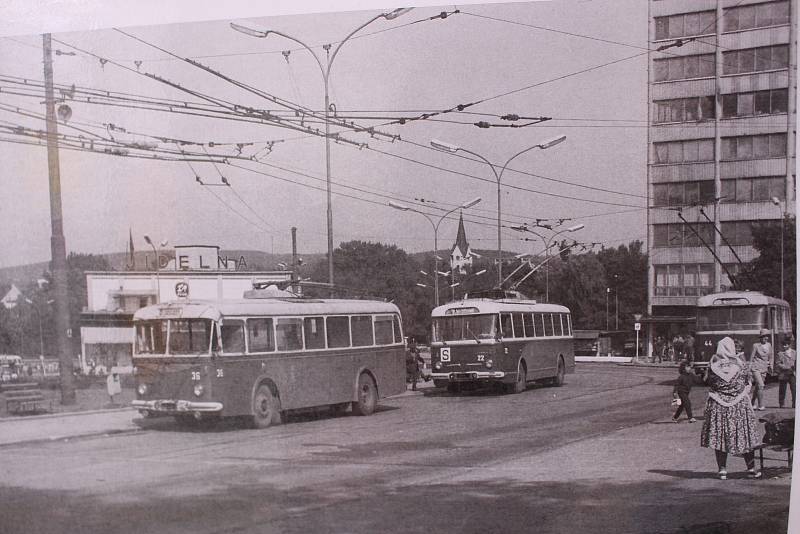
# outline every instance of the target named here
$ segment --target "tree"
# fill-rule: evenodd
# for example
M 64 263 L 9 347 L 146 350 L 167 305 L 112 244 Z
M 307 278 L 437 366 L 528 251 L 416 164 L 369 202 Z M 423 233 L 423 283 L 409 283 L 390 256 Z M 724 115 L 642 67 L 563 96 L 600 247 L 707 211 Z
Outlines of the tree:
M 734 279 L 735 284 L 738 289 L 747 289 L 760 291 L 771 296 L 781 298 L 781 272 L 783 271 L 784 300 L 793 305 L 796 301 L 796 250 L 795 246 L 796 230 L 795 219 L 787 216 L 783 220 L 783 269 L 781 269 L 781 226 L 773 224 L 751 225 L 751 232 L 753 239 L 753 246 L 759 253 L 758 257 L 746 264 Z M 791 306 L 793 322 L 796 323 L 796 308 Z
M 602 265 L 605 276 L 606 287 L 610 288 L 612 297 L 616 293 L 619 310 L 612 310 L 619 315 L 620 329 L 632 330 L 634 321 L 633 314 L 645 314 L 647 307 L 647 255 L 642 252 L 643 243 L 637 240 L 625 245 L 614 248 L 602 249 L 597 255 L 598 259 Z
M 108 260 L 103 256 L 91 254 L 71 252 L 67 258 L 67 270 L 68 306 L 70 317 L 70 328 L 72 332 L 72 353 L 80 352 L 80 327 L 81 313 L 88 303 L 85 271 L 109 271 L 113 270 Z M 35 283 L 29 286 L 23 291 L 38 307 L 42 316 L 46 354 L 54 354 L 55 350 L 54 313 L 53 307 L 46 303 L 54 299 L 54 294 L 51 273 L 47 272 L 43 274 L 46 283 L 40 285 Z M 38 330 L 36 334 L 38 340 Z
M 404 251 L 392 245 L 360 241 L 343 242 L 334 252 L 335 285 L 356 289 L 365 294 L 391 301 L 399 307 L 402 315 L 406 335 L 426 339 L 430 328 L 430 313 L 433 306 L 433 296 L 431 290 L 416 285 L 419 280 L 420 265 Z M 312 280 L 325 280 L 327 276 L 327 258 L 322 258 L 313 265 L 311 270 Z

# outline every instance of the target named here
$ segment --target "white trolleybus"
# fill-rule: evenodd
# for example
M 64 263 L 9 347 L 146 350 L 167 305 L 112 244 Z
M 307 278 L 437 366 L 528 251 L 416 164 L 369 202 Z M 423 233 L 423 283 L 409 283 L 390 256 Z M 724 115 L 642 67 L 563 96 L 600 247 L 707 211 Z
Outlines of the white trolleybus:
M 698 297 L 696 312 L 695 356 L 692 366 L 705 368 L 716 350 L 717 344 L 723 337 L 730 337 L 743 342 L 746 357 L 749 358 L 752 345 L 758 341 L 760 329 L 769 329 L 773 350 L 777 351 L 784 337 L 792 334 L 791 312 L 787 301 L 765 295 L 755 291 L 729 291 Z
M 431 375 L 437 387 L 446 387 L 451 391 L 458 391 L 463 384 L 499 384 L 508 392 L 521 393 L 529 382 L 545 380 L 556 386 L 563 385 L 565 373 L 573 373 L 575 368 L 572 323 L 569 309 L 561 305 L 540 303 L 527 299 L 516 291 L 492 290 L 435 308 L 432 313 Z
M 405 392 L 405 358 L 400 312 L 394 304 L 379 301 L 299 298 L 291 293 L 270 288 L 247 291 L 243 300 L 217 302 L 184 300 L 153 305 L 138 310 L 134 316 L 136 339 L 134 355 L 136 398 L 131 404 L 147 415 L 168 414 L 187 424 L 206 418 L 229 416 L 247 416 L 258 429 L 279 423 L 284 411 L 329 405 L 336 413 L 351 407 L 355 414 L 368 415 L 375 411 L 379 398 Z

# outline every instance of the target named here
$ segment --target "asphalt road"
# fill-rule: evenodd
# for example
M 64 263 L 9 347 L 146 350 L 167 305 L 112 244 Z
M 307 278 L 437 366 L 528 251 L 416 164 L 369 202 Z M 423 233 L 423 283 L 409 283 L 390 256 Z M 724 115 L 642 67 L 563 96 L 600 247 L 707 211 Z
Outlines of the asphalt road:
M 669 423 L 668 402 L 674 370 L 613 367 L 583 364 L 562 388 L 532 387 L 517 396 L 478 391 L 455 395 L 433 390 L 382 401 L 381 409 L 370 417 L 333 417 L 326 413 L 293 416 L 283 426 L 255 431 L 227 423 L 211 429 L 180 429 L 168 419 L 145 424 L 145 432 L 2 448 L 0 457 L 0 533 L 34 533 L 440 533 L 568 532 L 573 533 L 786 532 L 790 477 L 785 469 L 773 469 L 768 480 L 716 480 L 712 452 L 698 447 L 700 425 Z M 702 414 L 703 389 L 693 391 L 697 413 Z M 731 459 L 728 470 L 736 471 L 741 460 Z

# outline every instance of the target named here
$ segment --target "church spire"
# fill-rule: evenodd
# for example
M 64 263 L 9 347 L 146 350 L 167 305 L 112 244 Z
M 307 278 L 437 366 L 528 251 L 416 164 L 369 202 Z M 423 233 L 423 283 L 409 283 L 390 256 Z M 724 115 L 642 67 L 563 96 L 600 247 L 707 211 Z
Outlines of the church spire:
M 466 254 L 469 248 L 469 245 L 466 238 L 464 225 L 463 220 L 463 212 L 460 212 L 459 223 L 455 245 L 455 246 L 459 248 L 462 254 Z

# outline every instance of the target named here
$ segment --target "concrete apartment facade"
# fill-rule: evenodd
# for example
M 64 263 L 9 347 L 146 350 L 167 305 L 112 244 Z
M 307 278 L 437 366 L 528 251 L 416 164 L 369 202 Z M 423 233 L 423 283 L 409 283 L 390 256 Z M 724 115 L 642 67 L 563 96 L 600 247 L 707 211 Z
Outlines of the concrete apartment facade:
M 729 288 L 740 265 L 757 257 L 750 230 L 753 224 L 779 224 L 784 213 L 795 215 L 796 131 L 797 0 L 649 0 L 649 43 L 651 51 L 648 72 L 648 188 L 649 194 L 648 225 L 649 265 L 647 337 L 650 348 L 655 335 L 670 336 L 691 330 L 697 297 Z

